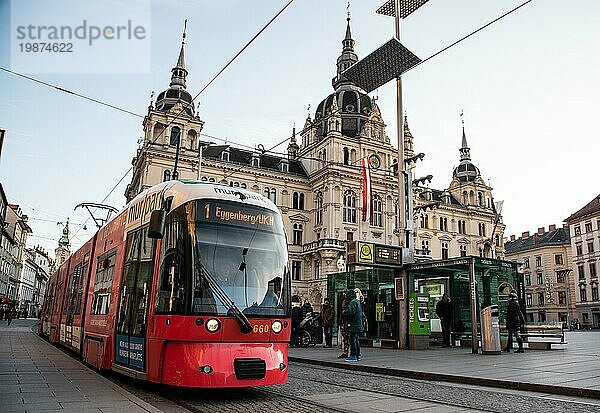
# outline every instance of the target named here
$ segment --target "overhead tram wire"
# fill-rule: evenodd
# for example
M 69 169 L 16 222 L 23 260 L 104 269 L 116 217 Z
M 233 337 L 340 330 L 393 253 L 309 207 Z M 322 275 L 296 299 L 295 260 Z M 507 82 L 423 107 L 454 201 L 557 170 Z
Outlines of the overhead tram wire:
M 216 73 L 211 79 L 192 99 L 192 103 L 219 77 L 244 51 L 270 26 L 293 2 L 295 0 L 289 0 L 254 36 Z M 185 110 L 185 107 L 179 111 L 160 133 L 157 137 L 147 144 L 149 146 L 155 143 L 164 133 L 167 129 Z M 133 168 L 131 165 L 124 174 L 103 199 L 101 203 L 105 202 L 106 200 L 125 178 Z M 89 218 L 84 222 L 87 223 L 90 218 Z M 77 235 L 77 231 L 73 236 Z
M 411 70 L 425 62 L 430 60 L 453 47 L 477 33 L 506 17 L 534 0 L 528 0 L 517 6 L 484 25 L 464 36 L 463 37 L 424 59 L 419 63 L 409 69 Z M 341 107 L 319 120 L 319 122 L 324 122 L 342 110 Z M 266 152 L 271 152 L 276 148 L 288 141 L 289 137 L 285 139 L 265 151 Z M 240 166 L 240 167 L 220 179 L 225 180 L 241 170 L 244 166 Z M 355 103 L 361 98 L 358 97 L 348 104 L 351 104 Z M 300 133 L 307 131 L 304 128 Z
M 21 77 L 28 80 L 57 90 L 61 92 L 75 96 L 122 112 L 141 118 L 145 117 L 144 116 L 123 108 L 117 106 L 89 96 L 52 84 L 18 72 L 8 69 L 4 67 L 0 66 L 0 70 L 6 72 L 15 76 Z

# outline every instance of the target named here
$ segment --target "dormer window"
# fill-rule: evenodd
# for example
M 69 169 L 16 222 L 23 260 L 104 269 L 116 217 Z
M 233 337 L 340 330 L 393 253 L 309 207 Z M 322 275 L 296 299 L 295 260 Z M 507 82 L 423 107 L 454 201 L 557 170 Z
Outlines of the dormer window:
M 230 153 L 229 148 L 226 148 L 221 154 L 221 160 L 227 162 L 231 161 L 230 160 Z
M 251 159 L 251 166 L 257 168 L 261 167 L 260 166 L 260 158 L 258 154 L 257 153 L 253 153 Z
M 289 172 L 289 163 L 287 159 L 282 159 L 279 164 L 279 169 L 280 171 L 285 173 Z

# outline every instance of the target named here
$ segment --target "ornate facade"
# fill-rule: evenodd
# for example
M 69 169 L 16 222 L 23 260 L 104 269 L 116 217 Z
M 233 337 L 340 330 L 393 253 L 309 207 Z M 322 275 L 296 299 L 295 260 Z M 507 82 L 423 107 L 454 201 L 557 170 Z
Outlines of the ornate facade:
M 217 182 L 258 192 L 274 201 L 282 212 L 287 233 L 294 294 L 307 298 L 318 306 L 326 293 L 327 275 L 344 269 L 346 241 L 362 240 L 385 244 L 398 245 L 397 199 L 398 189 L 396 151 L 386 133 L 386 125 L 376 100 L 371 98 L 340 73 L 358 61 L 348 18 L 341 53 L 337 60 L 336 74 L 332 80 L 333 92 L 319 103 L 313 116 L 309 113 L 300 132 L 292 131 L 286 155 L 267 153 L 259 144 L 255 150 L 242 149 L 228 144 L 218 145 L 205 143 L 199 140 L 204 123 L 194 111 L 191 97 L 187 91 L 183 43 L 176 66 L 172 70 L 170 87 L 149 106 L 144 122 L 144 139 L 133 160 L 133 177 L 125 193 L 128 200 L 147 187 L 172 177 L 177 162 L 178 178 Z M 425 259 L 470 255 L 503 256 L 502 235 L 504 226 L 494 213 L 491 188 L 485 184 L 477 168 L 471 163 L 464 130 L 460 165 L 455 169 L 450 186 L 444 191 L 415 186 L 413 190 L 416 210 L 423 211 L 425 205 L 432 205 L 434 209 L 419 213 L 411 223 L 423 222 L 417 233 L 417 248 L 423 244 L 418 258 Z M 365 157 L 371 161 L 373 222 L 362 222 L 362 177 L 360 163 Z M 406 157 L 414 156 L 412 135 L 406 122 L 404 132 Z
M 578 320 L 583 328 L 600 328 L 600 304 L 598 274 L 600 263 L 600 194 L 586 205 L 565 220 L 570 229 L 571 237 L 571 247 L 574 276 L 577 286 L 576 302 Z

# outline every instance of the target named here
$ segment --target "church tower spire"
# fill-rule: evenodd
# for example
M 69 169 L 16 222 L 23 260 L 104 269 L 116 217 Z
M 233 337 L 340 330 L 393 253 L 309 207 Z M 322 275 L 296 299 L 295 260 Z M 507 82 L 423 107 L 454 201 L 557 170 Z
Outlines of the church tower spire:
M 187 18 L 184 23 L 184 29 L 183 33 L 181 46 L 177 62 L 175 67 L 171 69 L 172 74 L 171 77 L 170 87 L 175 88 L 179 88 L 186 89 L 186 77 L 188 73 L 185 67 L 184 49 L 187 25 Z
M 460 149 L 460 160 L 463 161 L 469 161 L 471 160 L 470 155 L 470 149 L 468 146 L 465 133 L 464 120 L 463 118 L 462 123 L 462 145 Z
M 342 42 L 342 46 L 343 46 L 341 55 L 337 59 L 337 76 L 332 80 L 332 84 L 337 93 L 343 86 L 354 85 L 347 79 L 341 75 L 342 72 L 350 67 L 358 61 L 358 57 L 355 52 L 354 47 L 355 42 L 352 36 L 350 22 L 350 13 L 348 9 L 347 20 L 347 24 L 345 36 Z
M 71 254 L 70 247 L 70 240 L 69 219 L 68 217 L 66 223 L 62 231 L 62 235 L 58 242 L 58 246 L 55 250 L 56 265 L 59 266 L 66 261 Z

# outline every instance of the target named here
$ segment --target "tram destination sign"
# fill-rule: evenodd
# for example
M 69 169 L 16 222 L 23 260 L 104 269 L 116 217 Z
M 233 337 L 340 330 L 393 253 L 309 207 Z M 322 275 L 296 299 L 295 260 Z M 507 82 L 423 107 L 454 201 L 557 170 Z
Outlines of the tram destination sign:
M 374 266 L 398 266 L 402 265 L 402 248 L 400 247 L 373 243 L 360 241 L 356 241 L 348 244 L 347 258 L 349 264 L 364 264 Z

